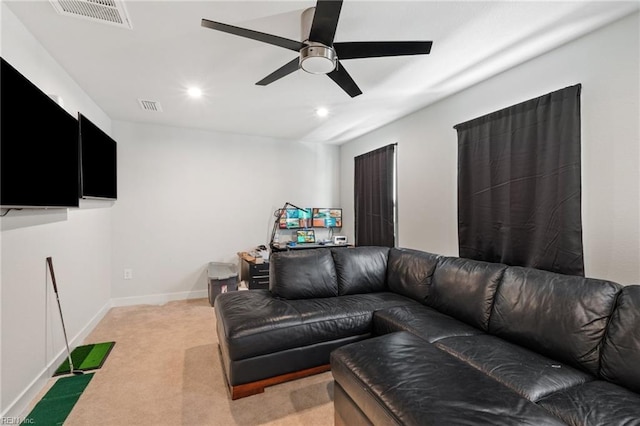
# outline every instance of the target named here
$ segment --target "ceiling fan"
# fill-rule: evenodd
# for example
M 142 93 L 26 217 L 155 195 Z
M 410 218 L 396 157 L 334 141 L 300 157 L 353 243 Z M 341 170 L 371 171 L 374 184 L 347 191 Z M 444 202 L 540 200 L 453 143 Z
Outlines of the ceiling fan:
M 304 10 L 301 17 L 302 42 L 277 36 L 213 21 L 202 19 L 201 26 L 285 48 L 299 53 L 299 57 L 294 59 L 256 83 L 258 85 L 265 86 L 301 68 L 305 71 L 314 74 L 326 74 L 348 94 L 352 97 L 362 94 L 362 92 L 341 63 L 341 60 L 363 58 L 410 55 L 429 54 L 432 46 L 432 41 L 394 41 L 334 42 L 334 38 L 342 5 L 342 0 L 318 0 L 315 7 Z

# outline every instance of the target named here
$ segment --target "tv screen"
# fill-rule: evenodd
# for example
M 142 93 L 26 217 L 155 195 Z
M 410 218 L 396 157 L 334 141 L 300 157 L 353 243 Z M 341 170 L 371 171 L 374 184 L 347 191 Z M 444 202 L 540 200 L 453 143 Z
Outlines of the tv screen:
M 313 227 L 336 228 L 342 228 L 342 209 L 338 208 L 313 208 L 312 215 L 312 221 Z
M 0 59 L 0 204 L 1 208 L 60 207 L 78 207 L 79 201 L 78 168 L 79 164 L 78 145 L 78 129 L 77 120 L 26 78 L 3 58 Z
M 108 199 L 115 200 L 117 196 L 117 142 L 98 127 L 85 116 L 79 113 L 78 117 L 80 141 L 80 194 L 82 198 L 101 199 Z
M 279 229 L 298 229 L 311 227 L 311 209 L 302 209 L 288 208 L 280 215 L 279 216 Z
M 296 242 L 299 243 L 315 243 L 315 231 L 311 229 L 312 230 L 297 230 L 296 233 Z

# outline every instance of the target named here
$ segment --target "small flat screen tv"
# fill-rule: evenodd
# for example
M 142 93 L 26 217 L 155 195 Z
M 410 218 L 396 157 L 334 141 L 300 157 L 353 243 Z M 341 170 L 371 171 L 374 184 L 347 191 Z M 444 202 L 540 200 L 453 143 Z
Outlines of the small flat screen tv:
M 283 212 L 281 211 L 279 217 L 279 229 L 299 229 L 311 227 L 311 209 L 302 209 L 288 208 Z
M 117 142 L 107 134 L 80 112 L 78 116 L 80 155 L 80 197 L 90 199 L 100 199 L 113 200 L 117 199 Z
M 12 66 L 4 58 L 0 59 L 0 208 L 54 208 L 77 207 L 79 203 L 79 190 L 78 171 L 79 161 L 77 120 Z
M 312 226 L 318 228 L 342 228 L 342 208 L 313 208 L 312 213 Z

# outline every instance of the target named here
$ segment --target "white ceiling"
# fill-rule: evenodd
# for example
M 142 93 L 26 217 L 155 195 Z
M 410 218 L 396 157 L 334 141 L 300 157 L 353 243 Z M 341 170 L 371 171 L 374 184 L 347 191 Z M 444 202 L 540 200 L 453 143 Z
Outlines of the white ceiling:
M 326 76 L 296 72 L 268 86 L 255 86 L 256 82 L 295 57 L 295 52 L 267 44 L 201 27 L 199 22 L 204 18 L 296 40 L 300 40 L 300 13 L 316 1 L 126 1 L 126 7 L 133 25 L 132 30 L 57 14 L 49 1 L 4 1 L 29 30 L 100 107 L 113 119 L 316 142 L 341 143 L 363 134 L 554 48 L 638 9 L 639 1 L 616 2 L 608 1 L 379 1 L 345 0 L 336 33 L 335 42 L 357 41 L 433 40 L 433 47 L 430 55 L 346 60 L 343 64 L 364 93 L 352 99 Z M 143 111 L 137 103 L 138 98 L 160 102 L 164 112 Z M 185 92 L 190 85 L 200 86 L 205 94 L 199 99 L 190 99 Z M 330 110 L 329 117 L 318 118 L 314 109 L 323 105 Z

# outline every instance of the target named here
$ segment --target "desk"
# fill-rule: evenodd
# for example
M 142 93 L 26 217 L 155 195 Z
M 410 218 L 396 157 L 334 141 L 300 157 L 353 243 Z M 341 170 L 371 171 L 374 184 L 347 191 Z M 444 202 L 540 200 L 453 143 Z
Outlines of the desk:
M 323 248 L 342 248 L 353 247 L 353 245 L 347 244 L 339 244 L 327 243 L 323 244 L 317 243 L 298 243 L 294 246 L 290 246 L 285 243 L 277 244 L 275 243 L 271 245 L 272 252 L 276 252 L 287 251 L 314 249 Z

